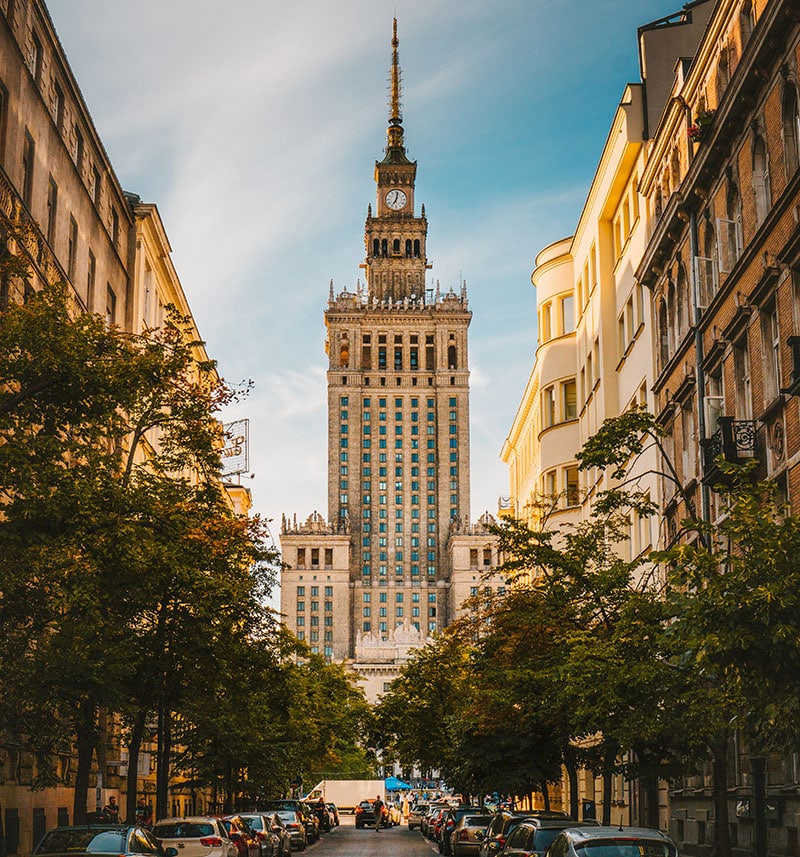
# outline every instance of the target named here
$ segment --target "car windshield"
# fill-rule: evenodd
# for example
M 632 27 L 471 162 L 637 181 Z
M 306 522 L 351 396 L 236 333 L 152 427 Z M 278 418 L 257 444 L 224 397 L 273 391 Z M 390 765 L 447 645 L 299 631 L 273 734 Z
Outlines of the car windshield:
M 168 822 L 157 824 L 153 829 L 154 835 L 158 838 L 197 838 L 215 835 L 215 831 L 212 823 L 179 821 L 181 822 Z
M 126 831 L 89 829 L 77 830 L 66 829 L 62 830 L 56 829 L 47 834 L 36 850 L 36 854 L 52 854 L 74 852 L 87 852 L 103 854 L 120 854 L 126 851 Z
M 280 810 L 277 814 L 281 820 L 291 822 L 295 822 L 297 817 L 296 813 L 294 811 L 286 810 Z
M 576 845 L 575 849 L 580 857 L 677 857 L 677 852 L 673 845 L 669 842 L 639 838 L 615 839 L 596 840 Z
M 492 819 L 491 816 L 467 816 L 464 820 L 464 826 L 480 827 L 484 828 L 488 826 Z
M 263 820 L 261 816 L 243 816 L 244 819 L 253 830 L 263 830 Z

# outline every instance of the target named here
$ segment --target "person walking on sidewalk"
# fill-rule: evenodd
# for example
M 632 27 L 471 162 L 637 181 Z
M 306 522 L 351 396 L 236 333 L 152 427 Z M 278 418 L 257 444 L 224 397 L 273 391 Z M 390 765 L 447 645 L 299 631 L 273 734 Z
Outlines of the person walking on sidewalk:
M 383 810 L 384 804 L 379 794 L 374 802 L 375 820 L 375 831 L 379 833 L 383 818 Z

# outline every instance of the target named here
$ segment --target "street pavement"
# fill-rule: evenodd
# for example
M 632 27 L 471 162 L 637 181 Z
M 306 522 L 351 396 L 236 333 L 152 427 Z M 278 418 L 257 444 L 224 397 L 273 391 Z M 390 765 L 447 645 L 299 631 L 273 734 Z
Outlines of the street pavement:
M 418 830 L 409 831 L 406 824 L 387 829 L 382 829 L 377 833 L 372 829 L 355 829 L 353 816 L 342 816 L 341 825 L 323 836 L 320 842 L 307 848 L 308 857 L 432 857 L 439 854 L 437 847 L 423 836 Z

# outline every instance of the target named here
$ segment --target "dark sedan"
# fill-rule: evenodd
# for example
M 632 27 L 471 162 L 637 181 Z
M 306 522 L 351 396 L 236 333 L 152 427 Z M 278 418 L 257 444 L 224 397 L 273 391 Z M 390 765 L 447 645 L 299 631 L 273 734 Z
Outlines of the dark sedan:
M 177 850 L 169 848 L 165 851 L 151 832 L 142 826 L 130 825 L 87 825 L 85 826 L 67 826 L 56 828 L 45 834 L 33 852 L 38 857 L 64 855 L 72 857 L 89 854 L 96 855 L 117 855 L 117 857 L 175 857 Z

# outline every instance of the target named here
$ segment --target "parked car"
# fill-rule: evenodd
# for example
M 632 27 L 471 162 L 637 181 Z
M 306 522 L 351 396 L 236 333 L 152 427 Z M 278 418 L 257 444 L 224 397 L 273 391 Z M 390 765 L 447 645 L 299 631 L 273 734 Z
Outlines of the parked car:
M 280 810 L 275 813 L 289 833 L 291 841 L 291 850 L 304 851 L 307 845 L 307 834 L 304 820 L 300 814 L 294 810 Z
M 314 843 L 319 839 L 318 824 L 315 816 L 311 813 L 307 803 L 298 799 L 274 799 L 266 802 L 264 809 L 271 812 L 292 811 L 299 813 L 303 820 L 306 833 L 306 839 L 308 843 Z
M 385 805 L 386 810 L 386 814 L 388 818 L 388 826 L 393 826 L 400 825 L 402 821 L 402 812 L 399 806 L 395 802 L 387 801 Z
M 511 830 L 528 816 L 522 812 L 513 812 L 505 810 L 499 810 L 493 817 L 481 841 L 479 853 L 481 857 L 495 857 L 503 847 Z
M 449 811 L 449 807 L 445 806 L 439 808 L 433 812 L 429 819 L 427 826 L 427 837 L 433 841 L 438 843 L 441 829 L 446 816 Z
M 504 847 L 500 853 L 500 857 L 544 857 L 545 853 L 560 832 L 568 828 L 588 826 L 597 826 L 592 822 L 578 822 L 569 818 L 544 818 L 533 817 L 524 820 L 513 828 L 510 832 Z
M 184 857 L 238 857 L 239 852 L 237 846 L 230 838 L 220 819 L 206 816 L 179 817 L 161 819 L 151 830 L 164 849 L 172 847 Z
M 675 843 L 659 830 L 645 828 L 600 826 L 569 827 L 560 831 L 553 840 L 548 850 L 548 857 L 677 857 L 678 853 Z
M 483 814 L 482 808 L 478 806 L 458 806 L 448 810 L 441 825 L 437 841 L 440 852 L 447 857 L 452 857 L 451 840 L 451 836 L 457 822 L 465 815 L 479 815 Z
M 243 813 L 241 817 L 245 820 L 260 842 L 261 848 L 261 857 L 278 857 L 279 853 L 279 838 L 272 829 L 272 825 L 268 816 L 260 813 Z
M 171 847 L 166 851 L 153 834 L 141 825 L 113 824 L 97 824 L 93 825 L 59 827 L 49 831 L 43 836 L 33 852 L 37 857 L 63 855 L 71 857 L 82 857 L 82 855 L 115 855 L 115 857 L 177 857 L 177 849 Z
M 328 809 L 334 826 L 340 826 L 340 820 L 338 808 L 335 803 L 327 803 L 326 805 Z
M 321 827 L 320 820 L 310 804 L 304 801 L 303 806 L 307 814 L 307 822 L 310 821 L 313 828 L 313 830 L 309 837 L 309 842 L 317 842 L 321 837 Z
M 433 838 L 431 834 L 431 826 L 438 815 L 444 810 L 449 809 L 449 805 L 437 802 L 437 803 L 430 804 L 426 812 L 421 821 L 420 828 L 423 834 L 429 838 Z
M 276 857 L 291 857 L 292 847 L 291 836 L 289 831 L 282 820 L 277 813 L 271 813 L 266 815 L 268 823 L 270 824 L 272 830 L 278 841 Z
M 250 828 L 248 824 L 241 816 L 235 815 L 221 817 L 221 821 L 229 837 L 237 847 L 238 851 L 238 857 L 261 857 L 261 844 L 257 836 Z
M 429 808 L 430 804 L 426 802 L 420 802 L 413 805 L 410 809 L 408 817 L 408 825 L 409 829 L 421 828 L 423 818 Z
M 484 814 L 464 814 L 456 823 L 450 836 L 450 847 L 454 857 L 475 857 L 479 853 L 481 841 L 485 831 L 492 819 L 492 815 Z

